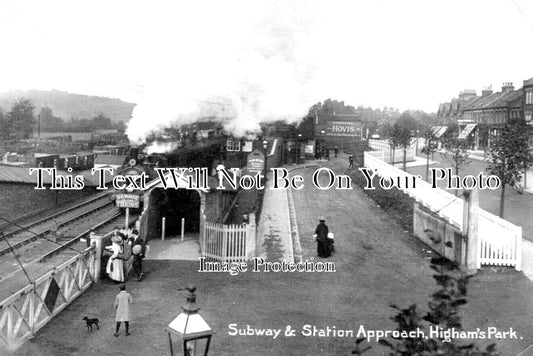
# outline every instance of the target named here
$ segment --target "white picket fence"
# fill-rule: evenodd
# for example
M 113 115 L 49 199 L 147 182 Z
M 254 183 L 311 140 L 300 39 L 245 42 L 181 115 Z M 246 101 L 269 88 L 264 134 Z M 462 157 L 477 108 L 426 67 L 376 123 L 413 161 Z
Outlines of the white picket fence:
M 34 283 L 28 285 L 10 296 L 0 303 L 0 348 L 11 350 L 18 348 L 25 341 L 33 336 L 40 329 L 65 308 L 96 281 L 96 266 L 95 249 L 92 245 L 82 253 L 73 257 L 34 281 Z
M 514 266 L 520 272 L 522 263 L 522 228 L 496 216 L 480 208 L 478 226 L 478 268 L 482 265 Z M 399 180 L 405 186 L 399 188 L 418 202 L 434 212 L 439 216 L 455 226 L 461 231 L 463 230 L 463 200 L 440 188 L 432 188 L 430 184 L 423 180 L 416 178 L 416 188 L 406 188 L 404 183 L 406 179 L 412 183 L 414 176 L 381 160 L 382 152 L 364 152 L 365 167 L 377 170 L 377 176 Z M 376 179 L 375 185 L 379 184 Z
M 201 255 L 208 259 L 224 262 L 238 262 L 245 261 L 250 258 L 255 251 L 255 225 L 248 224 L 236 225 L 226 225 L 218 223 L 214 223 L 205 221 L 204 230 L 201 243 Z

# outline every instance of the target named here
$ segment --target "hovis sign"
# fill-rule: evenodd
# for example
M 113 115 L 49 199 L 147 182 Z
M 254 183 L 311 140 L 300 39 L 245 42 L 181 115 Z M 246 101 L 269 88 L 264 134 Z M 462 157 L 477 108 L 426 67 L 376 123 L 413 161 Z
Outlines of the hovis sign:
M 341 121 L 326 121 L 326 136 L 343 137 L 341 136 L 348 137 L 361 137 L 361 122 Z

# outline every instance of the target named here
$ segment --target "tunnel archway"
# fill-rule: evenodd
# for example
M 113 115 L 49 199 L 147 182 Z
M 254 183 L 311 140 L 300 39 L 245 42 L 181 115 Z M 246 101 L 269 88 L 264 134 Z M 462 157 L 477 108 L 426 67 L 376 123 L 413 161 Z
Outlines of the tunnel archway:
M 149 192 L 149 215 L 147 221 L 147 235 L 148 239 L 162 238 L 162 219 L 165 218 L 165 234 L 167 237 L 174 236 L 180 236 L 182 225 L 182 218 L 185 218 L 185 235 L 198 237 L 200 231 L 201 217 L 201 199 L 200 192 L 195 190 L 179 189 L 164 189 L 160 187 L 156 187 Z

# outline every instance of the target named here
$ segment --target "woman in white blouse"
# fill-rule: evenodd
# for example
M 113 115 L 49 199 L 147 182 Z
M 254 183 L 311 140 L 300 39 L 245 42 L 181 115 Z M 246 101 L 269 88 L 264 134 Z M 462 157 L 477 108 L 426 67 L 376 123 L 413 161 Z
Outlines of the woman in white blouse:
M 119 282 L 124 282 L 124 275 L 123 260 L 117 257 L 121 253 L 123 253 L 122 240 L 119 236 L 113 236 L 111 240 L 112 240 L 112 245 L 105 248 L 108 249 L 114 254 L 109 258 L 106 268 L 106 272 L 112 280 Z

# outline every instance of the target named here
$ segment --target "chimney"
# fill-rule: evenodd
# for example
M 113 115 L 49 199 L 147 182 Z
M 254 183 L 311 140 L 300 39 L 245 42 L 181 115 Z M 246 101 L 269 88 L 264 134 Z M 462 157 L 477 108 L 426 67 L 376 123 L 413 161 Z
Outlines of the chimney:
M 469 89 L 465 89 L 464 91 L 460 92 L 458 97 L 460 101 L 467 101 L 477 96 L 477 94 L 475 90 Z
M 493 94 L 493 92 L 491 88 L 493 86 L 491 86 L 484 88 L 482 91 L 482 97 L 485 97 Z
M 514 87 L 512 82 L 504 82 L 502 85 L 502 92 L 504 93 L 506 93 L 510 92 L 514 90 Z

